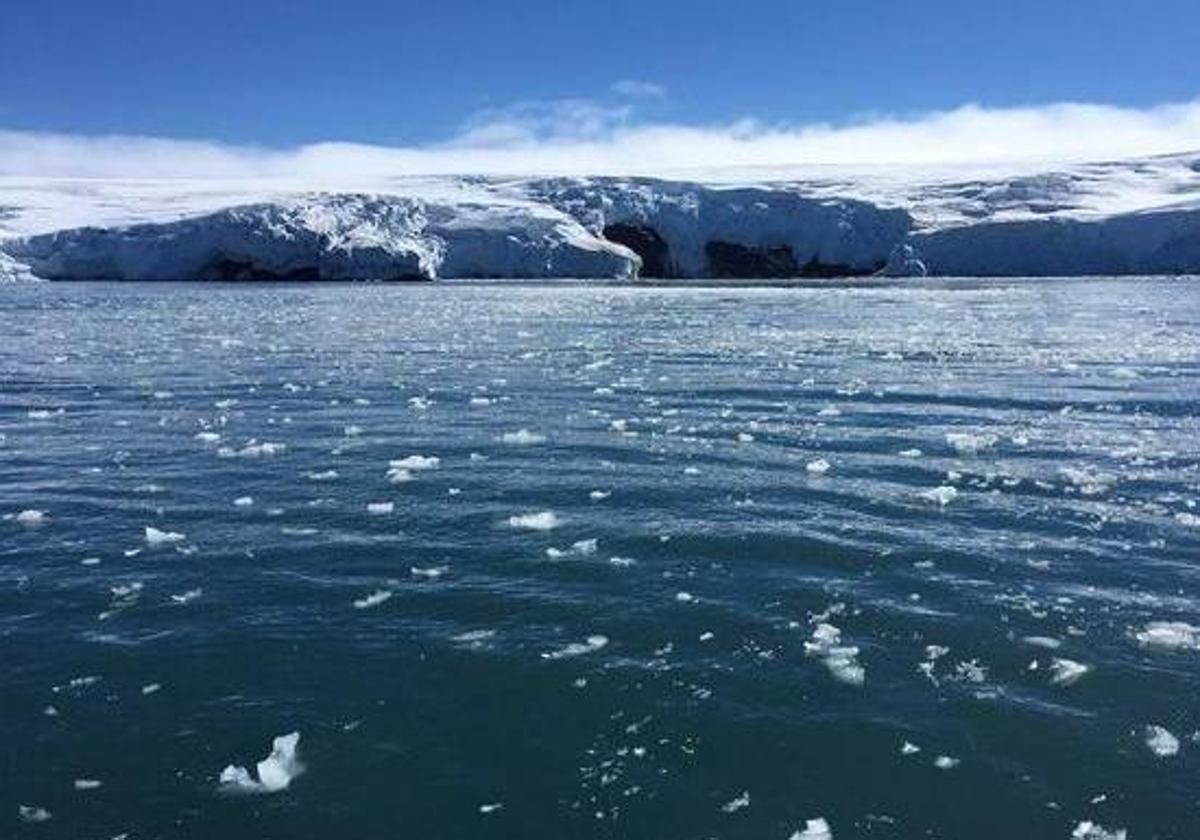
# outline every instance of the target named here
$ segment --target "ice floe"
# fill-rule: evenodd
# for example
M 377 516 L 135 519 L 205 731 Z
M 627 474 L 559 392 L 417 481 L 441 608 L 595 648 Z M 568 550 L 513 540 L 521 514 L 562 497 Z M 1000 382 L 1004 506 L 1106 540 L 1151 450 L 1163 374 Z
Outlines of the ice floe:
M 1127 830 L 1121 829 L 1109 830 L 1091 821 L 1080 821 L 1071 835 L 1071 840 L 1127 840 Z
M 31 509 L 27 509 L 19 512 L 13 517 L 18 524 L 29 526 L 44 524 L 48 519 L 48 515 L 46 511 Z
M 1050 664 L 1051 682 L 1056 685 L 1068 686 L 1076 683 L 1091 670 L 1090 666 L 1073 660 L 1061 658 L 1054 658 Z
M 508 525 L 512 528 L 521 530 L 548 531 L 558 527 L 562 524 L 561 520 L 553 511 L 544 511 L 532 513 L 511 516 L 508 520 Z
M 542 653 L 542 659 L 557 660 L 576 657 L 598 651 L 607 646 L 609 639 L 603 635 L 591 635 L 583 643 L 572 643 L 553 651 Z
M 354 608 L 359 610 L 368 609 L 379 605 L 385 602 L 392 597 L 393 592 L 386 590 L 379 590 L 361 598 L 355 600 L 353 603 Z
M 145 526 L 144 531 L 144 540 L 148 546 L 158 546 L 182 543 L 187 538 L 183 533 L 161 530 L 152 526 Z
M 505 444 L 523 446 L 536 445 L 546 442 L 547 438 L 541 434 L 535 433 L 527 429 L 523 428 L 517 431 L 503 433 L 500 437 L 500 441 Z
M 804 829 L 795 831 L 788 840 L 833 840 L 833 834 L 829 823 L 823 818 L 806 819 L 806 825 Z
M 1178 754 L 1180 750 L 1180 739 L 1161 725 L 1148 725 L 1144 731 L 1144 742 L 1147 748 L 1155 755 L 1159 757 L 1172 757 Z
M 1138 642 L 1145 646 L 1167 649 L 1200 651 L 1200 627 L 1181 621 L 1155 621 L 1147 624 L 1142 630 L 1136 631 L 1134 635 Z
M 395 506 L 393 502 L 373 502 L 367 504 L 366 509 L 369 514 L 377 516 L 386 515 L 393 513 Z
M 304 771 L 304 766 L 298 758 L 297 751 L 300 735 L 297 731 L 274 738 L 271 753 L 256 764 L 257 779 L 243 766 L 229 765 L 221 772 L 219 780 L 222 788 L 234 792 L 257 793 L 272 793 L 287 789 L 292 781 Z
M 943 485 L 938 487 L 925 490 L 918 493 L 918 497 L 941 507 L 945 507 L 956 499 L 959 494 L 958 488 L 948 485 Z
M 859 648 L 855 646 L 843 645 L 841 639 L 841 629 L 825 621 L 817 621 L 809 639 L 803 644 L 806 655 L 820 659 L 835 679 L 848 685 L 861 686 L 865 683 L 866 672 L 864 667 L 858 660 Z

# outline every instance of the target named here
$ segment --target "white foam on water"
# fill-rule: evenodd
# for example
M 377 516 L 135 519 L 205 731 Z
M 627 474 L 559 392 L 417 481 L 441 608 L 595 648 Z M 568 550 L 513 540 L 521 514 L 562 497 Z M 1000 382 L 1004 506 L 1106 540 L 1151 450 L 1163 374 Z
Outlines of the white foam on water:
M 806 463 L 806 471 L 811 474 L 818 475 L 824 475 L 831 469 L 831 465 L 826 459 L 821 458 Z
M 393 513 L 394 509 L 394 502 L 374 502 L 367 504 L 366 509 L 369 514 L 374 515 L 385 515 Z
M 1185 512 L 1180 512 L 1175 514 L 1174 518 L 1177 523 L 1186 527 L 1196 528 L 1200 528 L 1200 516 Z
M 579 643 L 572 643 L 554 651 L 542 653 L 541 658 L 549 660 L 557 660 L 575 657 L 599 651 L 609 643 L 608 637 L 601 635 L 592 635 L 587 638 L 585 642 Z
M 1090 821 L 1080 821 L 1071 835 L 1071 840 L 1126 840 L 1128 832 L 1124 829 L 1109 830 Z
M 1162 726 L 1156 725 L 1148 725 L 1144 731 L 1144 742 L 1147 748 L 1155 755 L 1161 758 L 1172 757 L 1178 754 L 1180 750 L 1180 743 L 1179 738 Z
M 540 444 L 546 442 L 547 438 L 543 435 L 532 432 L 527 429 L 523 428 L 515 432 L 508 432 L 504 433 L 500 436 L 500 440 L 503 444 L 524 446 Z
M 511 516 L 508 520 L 509 527 L 522 530 L 548 531 L 558 527 L 562 524 L 562 520 L 552 511 L 538 512 Z
M 1134 635 L 1138 642 L 1144 646 L 1175 650 L 1193 650 L 1200 651 L 1200 627 L 1181 621 L 1155 621 L 1148 624 Z
M 151 526 L 145 526 L 144 531 L 144 539 L 147 544 L 151 546 L 159 546 L 180 543 L 187 538 L 183 533 L 161 530 Z
M 1070 659 L 1054 658 L 1050 667 L 1052 684 L 1065 686 L 1073 685 L 1091 670 L 1090 666 Z
M 790 840 L 833 840 L 833 836 L 831 828 L 829 824 L 824 818 L 819 817 L 806 820 L 806 827 L 802 830 L 798 830 L 791 835 Z
M 65 415 L 65 409 L 59 408 L 55 410 L 43 409 L 32 409 L 27 412 L 28 419 L 39 420 L 46 420 Z
M 387 590 L 379 590 L 353 602 L 354 608 L 359 610 L 368 609 L 379 605 L 391 598 L 393 593 Z
M 222 789 L 231 792 L 262 794 L 278 792 L 288 788 L 292 780 L 304 772 L 305 768 L 298 758 L 297 751 L 300 735 L 297 731 L 274 738 L 271 753 L 256 764 L 257 779 L 243 766 L 228 765 L 221 773 L 219 781 Z

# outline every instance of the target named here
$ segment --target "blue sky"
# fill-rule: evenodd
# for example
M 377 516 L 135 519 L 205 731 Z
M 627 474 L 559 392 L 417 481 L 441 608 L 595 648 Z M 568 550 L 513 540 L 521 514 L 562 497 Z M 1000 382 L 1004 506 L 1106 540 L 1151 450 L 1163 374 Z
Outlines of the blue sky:
M 319 3 L 302 0 L 113 0 L 13 0 L 5 5 L 0 33 L 0 123 L 6 129 L 212 138 L 228 142 L 283 146 L 333 139 L 385 144 L 419 144 L 452 136 L 479 112 L 574 98 L 613 107 L 631 104 L 630 119 L 696 125 L 754 118 L 770 124 L 798 124 L 952 108 L 971 101 L 995 108 L 1071 100 L 1133 106 L 1194 99 L 1200 92 L 1200 4 L 1194 0 L 1007 0 L 1003 2 L 867 0 L 606 0 L 588 3 L 565 0 L 343 0 Z M 623 95 L 612 87 L 623 80 L 646 83 L 641 96 Z
M 677 0 L 423 0 L 343 0 L 319 3 L 302 0 L 9 0 L 0 19 L 0 175 L 278 174 L 484 172 L 579 172 L 657 174 L 673 167 L 1099 159 L 1200 149 L 1200 2 L 1196 0 Z

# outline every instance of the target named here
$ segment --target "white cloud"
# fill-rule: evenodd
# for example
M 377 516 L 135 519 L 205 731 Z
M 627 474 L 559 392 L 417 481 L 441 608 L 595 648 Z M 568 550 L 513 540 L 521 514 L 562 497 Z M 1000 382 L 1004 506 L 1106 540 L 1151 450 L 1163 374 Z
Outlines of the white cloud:
M 660 99 L 666 97 L 667 93 L 666 87 L 660 84 L 642 80 L 624 79 L 614 83 L 610 88 L 612 92 L 620 96 L 631 98 L 639 98 Z
M 919 165 L 1020 161 L 1079 161 L 1200 150 L 1200 99 L 1140 109 L 1084 104 L 1058 104 L 1023 108 L 991 109 L 975 105 L 903 118 L 879 117 L 843 125 L 766 125 L 750 120 L 721 125 L 697 126 L 637 122 L 630 107 L 606 107 L 587 100 L 520 104 L 474 116 L 455 137 L 440 143 L 406 148 L 345 143 L 323 143 L 281 150 L 137 137 L 99 137 L 0 131 L 0 174 L 81 177 L 295 177 L 315 180 L 441 173 L 514 174 L 659 174 L 725 166 L 800 167 L 816 165 L 914 164 Z

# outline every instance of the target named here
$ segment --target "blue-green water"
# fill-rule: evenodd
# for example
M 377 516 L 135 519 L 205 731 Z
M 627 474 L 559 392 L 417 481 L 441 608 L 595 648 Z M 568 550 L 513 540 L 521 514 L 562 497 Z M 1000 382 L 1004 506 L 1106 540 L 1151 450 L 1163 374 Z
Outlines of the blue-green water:
M 1069 838 L 1085 820 L 1135 839 L 1200 837 L 1200 451 L 1200 286 L 1182 280 L 1016 282 L 689 289 L 490 285 L 340 286 L 21 285 L 0 290 L 0 836 L 26 838 L 780 838 L 822 817 L 837 838 Z M 283 791 L 236 795 L 217 781 L 227 764 L 254 766 L 278 735 L 297 731 L 304 771 Z

